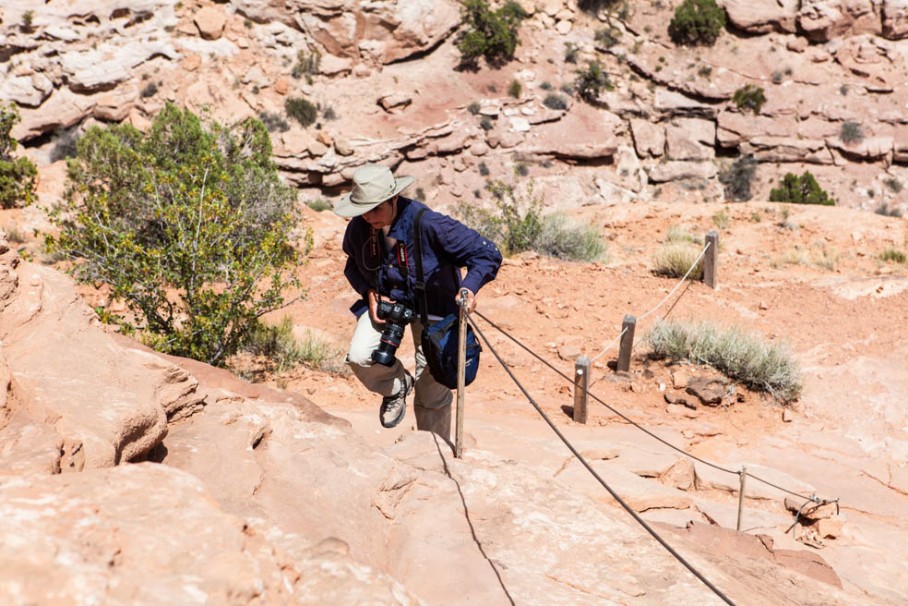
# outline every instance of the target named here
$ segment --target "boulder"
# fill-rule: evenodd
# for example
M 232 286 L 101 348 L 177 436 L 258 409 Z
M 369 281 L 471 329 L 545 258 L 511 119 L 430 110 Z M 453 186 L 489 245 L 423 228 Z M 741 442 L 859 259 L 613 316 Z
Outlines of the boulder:
M 716 165 L 711 162 L 673 161 L 665 161 L 657 164 L 650 168 L 648 172 L 650 181 L 654 183 L 660 183 L 685 179 L 709 179 L 715 176 L 718 171 Z
M 795 33 L 798 10 L 800 2 L 795 0 L 721 0 L 717 3 L 725 9 L 729 21 L 733 27 L 752 34 L 762 34 L 773 32 Z
M 663 155 L 665 148 L 665 131 L 663 126 L 654 123 L 648 120 L 638 119 L 630 119 L 630 126 L 636 152 L 639 157 L 658 157 Z
M 881 33 L 882 29 L 881 22 L 874 9 L 875 0 L 802 0 L 800 9 L 798 13 L 797 24 L 806 37 L 815 42 L 826 42 L 840 37 L 845 34 L 854 35 L 868 33 L 876 35 Z
M 35 73 L 30 75 L 16 76 L 7 78 L 0 82 L 0 100 L 13 101 L 19 105 L 33 108 L 40 106 L 53 91 L 53 82 L 43 74 Z
M 740 145 L 741 153 L 751 155 L 761 162 L 798 162 L 816 164 L 832 164 L 834 159 L 824 140 L 801 139 L 793 137 L 757 136 Z
M 217 40 L 223 33 L 226 23 L 226 18 L 223 12 L 219 7 L 211 6 L 207 6 L 196 12 L 193 17 L 193 21 L 197 28 L 201 37 L 207 40 Z
M 882 22 L 882 33 L 886 38 L 894 40 L 902 39 L 908 37 L 908 0 L 883 0 L 881 12 Z
M 309 34 L 332 55 L 340 57 L 366 57 L 382 64 L 398 61 L 430 49 L 456 29 L 461 23 L 460 4 L 452 0 L 401 0 L 397 2 L 378 2 L 366 4 L 353 0 L 326 0 L 317 4 L 300 0 L 288 0 L 285 4 L 287 13 L 293 15 L 298 27 Z

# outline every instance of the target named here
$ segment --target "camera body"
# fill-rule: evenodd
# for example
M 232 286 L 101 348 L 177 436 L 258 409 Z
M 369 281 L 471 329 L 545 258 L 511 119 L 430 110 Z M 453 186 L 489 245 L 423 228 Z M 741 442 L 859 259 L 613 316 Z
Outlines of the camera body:
M 404 334 L 406 325 L 414 319 L 414 311 L 402 304 L 383 301 L 379 301 L 377 311 L 378 318 L 387 322 L 382 333 L 379 346 L 372 353 L 372 361 L 389 367 L 394 364 L 396 352 Z

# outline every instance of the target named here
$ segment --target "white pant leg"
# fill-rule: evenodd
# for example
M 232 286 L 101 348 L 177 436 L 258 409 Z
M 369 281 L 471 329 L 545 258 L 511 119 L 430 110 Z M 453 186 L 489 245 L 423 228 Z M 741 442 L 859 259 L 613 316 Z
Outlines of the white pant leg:
M 358 319 L 346 358 L 346 362 L 363 385 L 372 392 L 385 396 L 397 394 L 402 388 L 404 384 L 405 370 L 399 359 L 395 359 L 394 364 L 389 367 L 372 362 L 372 352 L 379 347 L 382 330 L 372 323 L 369 313 L 365 312 Z

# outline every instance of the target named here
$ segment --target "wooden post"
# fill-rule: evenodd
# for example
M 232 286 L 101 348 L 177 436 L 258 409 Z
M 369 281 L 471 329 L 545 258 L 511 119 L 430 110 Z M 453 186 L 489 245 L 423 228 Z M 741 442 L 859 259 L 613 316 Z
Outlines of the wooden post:
M 719 244 L 718 239 L 718 232 L 711 230 L 706 236 L 706 243 L 710 245 L 706 252 L 703 261 L 703 282 L 708 286 L 717 290 L 717 273 L 718 251 Z
M 741 530 L 743 514 L 743 505 L 744 501 L 747 472 L 747 466 L 743 464 L 740 476 L 740 480 L 739 499 L 737 521 L 737 532 Z
M 467 292 L 464 288 L 461 292 L 459 315 L 459 326 L 458 357 L 456 421 L 455 438 L 455 450 L 454 454 L 455 458 L 461 458 L 462 454 L 462 438 L 464 409 L 465 387 L 465 376 L 467 325 L 466 312 Z
M 588 392 L 591 360 L 585 356 L 580 356 L 577 360 L 575 365 L 574 388 L 574 397 L 573 420 L 579 423 L 586 424 L 588 419 Z
M 630 315 L 626 315 L 623 322 L 617 365 L 617 371 L 629 371 L 631 355 L 633 347 L 636 322 L 635 316 Z

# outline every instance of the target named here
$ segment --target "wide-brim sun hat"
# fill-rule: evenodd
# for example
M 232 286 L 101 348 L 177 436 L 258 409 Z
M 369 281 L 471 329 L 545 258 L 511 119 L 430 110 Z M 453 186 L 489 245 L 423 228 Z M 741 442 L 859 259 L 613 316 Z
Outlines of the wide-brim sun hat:
M 401 192 L 414 182 L 414 178 L 409 176 L 394 177 L 390 169 L 381 165 L 369 164 L 358 168 L 353 175 L 353 187 L 350 193 L 343 196 L 335 206 L 334 211 L 337 215 L 344 217 L 357 217 L 367 212 Z

